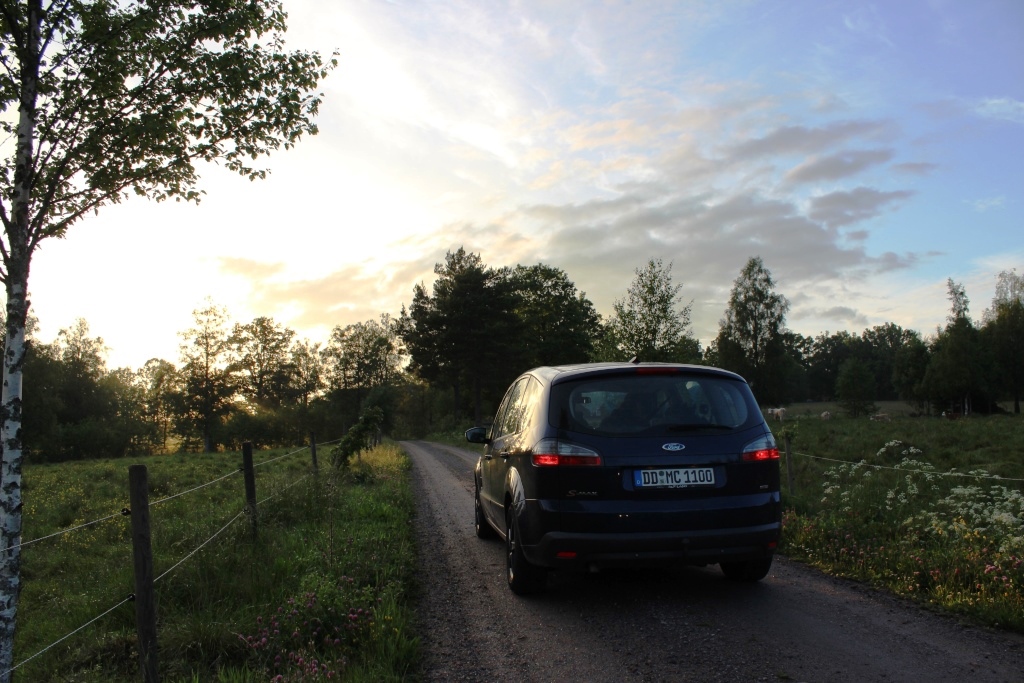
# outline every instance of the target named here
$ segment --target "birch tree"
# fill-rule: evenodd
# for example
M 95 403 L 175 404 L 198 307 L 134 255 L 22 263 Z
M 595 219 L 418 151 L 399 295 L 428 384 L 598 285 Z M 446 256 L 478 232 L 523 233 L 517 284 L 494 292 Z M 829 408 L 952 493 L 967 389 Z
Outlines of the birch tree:
M 715 341 L 719 362 L 723 367 L 742 374 L 751 385 L 759 400 L 766 403 L 780 403 L 784 398 L 782 389 L 784 382 L 780 374 L 784 367 L 785 348 L 783 342 L 785 330 L 785 317 L 790 305 L 786 297 L 775 291 L 775 283 L 760 257 L 751 257 L 735 281 L 724 317 L 720 322 L 719 333 Z
M 224 0 L 215 3 L 173 0 L 0 0 L 0 216 L 3 226 L 1 278 L 6 290 L 6 328 L 0 434 L 3 456 L 0 472 L 0 544 L 5 551 L 0 569 L 0 683 L 9 680 L 20 577 L 22 377 L 31 257 L 43 239 L 60 237 L 84 215 L 133 194 L 156 199 L 199 200 L 197 161 L 214 161 L 252 180 L 266 176 L 256 160 L 317 130 L 313 121 L 321 98 L 313 91 L 333 65 L 314 52 L 285 50 L 286 16 L 279 0 Z
M 700 345 L 690 332 L 692 301 L 681 306 L 679 293 L 683 286 L 672 282 L 672 262 L 665 266 L 661 259 L 650 259 L 644 267 L 635 270 L 635 277 L 627 291 L 627 296 L 613 303 L 614 314 L 608 322 L 607 330 L 619 359 L 624 360 L 634 356 L 643 361 L 697 362 L 700 358 Z

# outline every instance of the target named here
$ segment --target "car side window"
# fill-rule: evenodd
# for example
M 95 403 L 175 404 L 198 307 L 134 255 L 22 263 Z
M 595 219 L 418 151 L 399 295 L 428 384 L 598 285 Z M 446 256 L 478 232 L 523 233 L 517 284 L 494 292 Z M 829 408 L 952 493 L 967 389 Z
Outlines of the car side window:
M 516 433 L 524 430 L 530 425 L 530 421 L 535 415 L 537 405 L 541 392 L 541 384 L 533 378 L 527 378 L 527 383 L 510 411 L 509 433 Z
M 500 406 L 495 418 L 491 436 L 492 440 L 499 438 L 514 431 L 509 428 L 515 424 L 515 407 L 518 402 L 528 378 L 525 377 L 520 379 L 511 386 L 507 392 Z

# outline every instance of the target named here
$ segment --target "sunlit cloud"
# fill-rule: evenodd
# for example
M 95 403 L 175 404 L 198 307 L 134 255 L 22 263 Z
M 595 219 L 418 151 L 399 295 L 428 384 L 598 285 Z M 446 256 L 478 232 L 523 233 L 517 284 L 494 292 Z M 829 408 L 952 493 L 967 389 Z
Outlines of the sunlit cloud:
M 671 261 L 685 300 L 693 300 L 693 332 L 704 341 L 714 338 L 734 280 L 749 257 L 760 256 L 790 301 L 789 327 L 807 335 L 892 322 L 927 331 L 945 319 L 945 278 L 963 278 L 975 287 L 990 287 L 998 267 L 1024 267 L 1017 243 L 1023 208 L 1003 189 L 1024 183 L 1018 149 L 1024 149 L 1024 108 L 1016 96 L 1024 47 L 989 29 L 1012 24 L 1020 13 L 994 8 L 990 17 L 969 7 L 879 4 L 870 8 L 815 3 L 707 2 L 589 3 L 501 2 L 375 3 L 289 0 L 289 45 L 338 52 L 339 66 L 324 83 L 319 135 L 270 160 L 271 178 L 263 183 L 240 182 L 221 171 L 203 171 L 207 197 L 198 209 L 129 201 L 75 227 L 66 240 L 44 246 L 33 265 L 32 296 L 46 339 L 79 316 L 131 363 L 176 354 L 176 334 L 206 295 L 224 303 L 239 320 L 268 314 L 316 341 L 333 327 L 399 313 L 419 282 L 429 287 L 446 252 L 464 247 L 495 267 L 543 262 L 563 269 L 605 316 L 649 257 Z M 977 238 L 977 213 L 985 213 L 986 240 Z M 132 309 L 128 317 L 107 299 Z M 170 351 L 155 347 L 166 336 Z
M 1004 196 L 992 197 L 979 199 L 969 202 L 969 203 L 977 213 L 984 213 L 990 210 L 1003 208 L 1006 202 Z
M 980 115 L 985 117 L 1004 120 L 1020 124 L 1024 124 L 1024 101 L 1021 101 L 1008 98 L 994 98 L 984 100 L 976 106 L 975 111 Z

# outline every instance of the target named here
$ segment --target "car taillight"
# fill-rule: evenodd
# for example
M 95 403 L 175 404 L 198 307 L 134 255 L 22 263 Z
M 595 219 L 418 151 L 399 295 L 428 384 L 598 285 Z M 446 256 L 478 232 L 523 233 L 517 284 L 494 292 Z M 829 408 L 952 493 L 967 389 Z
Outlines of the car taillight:
M 781 457 L 773 437 L 769 435 L 758 439 L 746 445 L 743 450 L 741 456 L 743 461 L 760 461 L 777 460 Z
M 534 466 L 543 467 L 572 466 L 601 466 L 601 459 L 598 453 L 590 449 L 574 444 L 556 439 L 542 439 L 533 448 L 532 462 Z

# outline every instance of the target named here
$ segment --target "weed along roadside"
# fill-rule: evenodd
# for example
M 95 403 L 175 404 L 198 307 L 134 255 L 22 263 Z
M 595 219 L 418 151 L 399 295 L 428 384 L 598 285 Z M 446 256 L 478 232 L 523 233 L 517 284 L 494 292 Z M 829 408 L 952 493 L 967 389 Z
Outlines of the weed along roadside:
M 309 449 L 253 453 L 259 534 L 254 537 L 238 453 L 146 457 L 149 491 L 155 621 L 160 681 L 210 681 L 329 680 L 406 680 L 416 660 L 417 642 L 412 630 L 411 583 L 415 560 L 408 461 L 397 445 L 386 442 L 332 467 L 313 473 Z M 121 511 L 128 501 L 128 461 L 109 460 L 26 467 L 26 539 L 39 539 L 24 543 L 24 575 L 14 676 L 21 681 L 136 681 L 141 680 L 135 610 L 127 597 L 134 592 L 130 521 Z
M 1024 421 L 1019 417 L 995 416 L 948 421 L 937 418 L 897 418 L 882 423 L 865 420 L 807 419 L 786 423 L 793 449 L 786 454 L 795 474 L 794 491 L 787 491 L 782 553 L 831 574 L 865 582 L 934 609 L 952 613 L 979 624 L 1024 633 L 1024 461 Z

